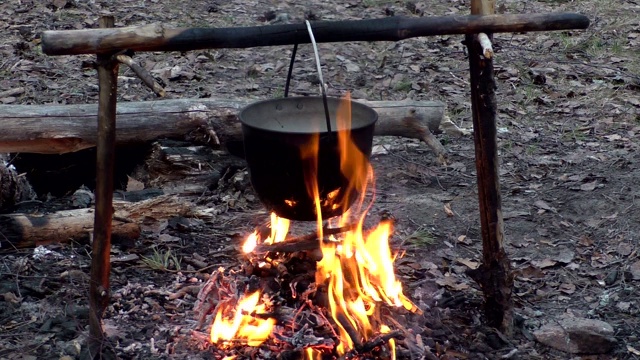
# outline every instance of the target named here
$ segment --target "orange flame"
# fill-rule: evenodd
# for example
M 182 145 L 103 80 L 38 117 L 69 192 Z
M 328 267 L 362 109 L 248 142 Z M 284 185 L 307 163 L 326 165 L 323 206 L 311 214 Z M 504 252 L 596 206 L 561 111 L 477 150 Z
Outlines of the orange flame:
M 359 194 L 359 201 L 339 219 L 341 225 L 348 224 L 353 214 L 359 214 L 357 225 L 351 230 L 343 234 L 341 245 L 322 241 L 321 246 L 323 257 L 317 264 L 316 283 L 321 284 L 328 280 L 328 291 L 330 311 L 339 329 L 340 341 L 337 351 L 341 355 L 372 336 L 376 330 L 372 324 L 377 303 L 383 302 L 389 305 L 415 311 L 417 307 L 402 293 L 402 285 L 394 275 L 393 263 L 396 258 L 391 253 L 388 241 L 391 233 L 392 227 L 390 222 L 383 222 L 365 235 L 363 228 L 364 220 L 368 210 L 363 208 L 367 187 L 374 185 L 373 171 L 367 156 L 356 146 L 351 137 L 351 102 L 348 94 L 338 108 L 336 119 L 338 126 L 338 140 L 341 157 L 341 172 L 349 180 L 348 191 L 356 190 Z M 389 331 L 387 325 L 376 329 L 381 332 Z M 318 229 L 322 229 L 322 218 L 318 219 Z M 392 352 L 395 345 L 390 341 Z M 346 209 L 350 204 L 342 204 Z
M 271 230 L 270 234 L 264 241 L 265 244 L 270 244 L 274 243 L 283 242 L 286 238 L 290 224 L 290 220 L 285 218 L 279 217 L 274 213 L 271 213 L 270 217 L 271 223 Z M 246 254 L 251 253 L 261 241 L 260 236 L 258 231 L 256 230 L 248 236 L 242 246 L 242 252 Z
M 274 213 L 271 213 L 271 233 L 269 237 L 265 241 L 266 244 L 269 244 L 283 242 L 286 238 L 290 224 L 290 220 L 285 218 L 279 217 Z
M 391 360 L 396 360 L 395 344 L 395 340 L 393 338 L 389 340 L 389 345 L 391 352 Z M 383 334 L 389 333 L 391 330 L 388 326 L 384 325 L 382 325 L 380 329 L 380 332 Z
M 359 208 L 361 206 L 366 194 L 365 191 L 369 183 L 373 178 L 373 171 L 368 158 L 352 140 L 351 133 L 351 102 L 350 93 L 347 93 L 338 106 L 336 114 L 336 121 L 338 129 L 338 142 L 340 154 L 340 164 L 341 172 L 349 182 L 347 192 L 355 191 L 360 194 Z M 342 207 L 346 210 L 349 207 L 349 203 L 344 203 Z
M 305 349 L 305 360 L 321 360 L 322 358 L 322 353 L 310 347 L 309 347 Z
M 260 299 L 260 290 L 243 297 L 239 300 L 235 310 L 230 306 L 220 306 L 217 313 L 210 332 L 210 339 L 212 343 L 222 343 L 223 346 L 232 341 L 243 341 L 250 346 L 258 346 L 268 338 L 275 324 L 275 319 L 270 318 L 266 319 L 261 319 L 251 314 L 264 314 L 266 310 L 266 306 L 258 303 Z M 233 314 L 233 318 L 228 318 L 229 314 Z

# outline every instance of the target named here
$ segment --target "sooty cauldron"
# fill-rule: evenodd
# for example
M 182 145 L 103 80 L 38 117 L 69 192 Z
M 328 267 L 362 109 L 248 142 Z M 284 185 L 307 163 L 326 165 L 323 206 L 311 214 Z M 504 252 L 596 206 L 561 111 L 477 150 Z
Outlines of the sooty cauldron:
M 239 115 L 242 126 L 246 159 L 252 184 L 258 196 L 268 210 L 273 211 L 279 216 L 293 220 L 313 221 L 317 219 L 314 201 L 307 188 L 307 184 L 310 180 L 305 178 L 305 167 L 310 167 L 309 162 L 302 160 L 301 151 L 312 139 L 314 135 L 319 135 L 317 181 L 320 197 L 322 219 L 325 219 L 343 214 L 358 196 L 357 190 L 348 190 L 348 181 L 340 170 L 340 154 L 336 130 L 328 133 L 323 98 L 319 97 L 289 97 L 262 101 L 246 106 Z M 374 129 L 378 116 L 375 110 L 363 104 L 351 101 L 351 139 L 367 158 L 370 156 Z M 337 129 L 336 118 L 336 111 L 341 101 L 347 101 L 330 97 L 326 99 L 332 129 Z M 349 204 L 346 206 L 336 206 L 339 204 Z

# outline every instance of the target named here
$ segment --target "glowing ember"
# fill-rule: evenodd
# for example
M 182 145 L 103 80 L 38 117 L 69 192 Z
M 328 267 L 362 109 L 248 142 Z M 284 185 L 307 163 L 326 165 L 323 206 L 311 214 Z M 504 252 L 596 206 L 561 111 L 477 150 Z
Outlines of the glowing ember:
M 241 341 L 250 346 L 258 346 L 264 342 L 269 336 L 275 324 L 275 320 L 270 318 L 266 319 L 256 318 L 253 314 L 265 314 L 265 304 L 258 304 L 260 297 L 260 291 L 256 291 L 250 295 L 240 298 L 235 311 L 232 306 L 220 306 L 212 326 L 210 336 L 211 343 L 221 343 L 224 345 L 232 341 Z

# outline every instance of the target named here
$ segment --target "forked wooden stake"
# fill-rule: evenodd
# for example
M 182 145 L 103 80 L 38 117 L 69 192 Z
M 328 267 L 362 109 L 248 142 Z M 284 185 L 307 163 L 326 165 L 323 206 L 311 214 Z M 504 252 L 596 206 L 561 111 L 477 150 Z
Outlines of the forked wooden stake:
M 469 274 L 481 285 L 485 300 L 485 314 L 488 325 L 495 327 L 506 334 L 510 334 L 512 326 L 512 304 L 511 295 L 513 283 L 509 263 L 503 244 L 504 237 L 498 166 L 499 168 L 496 128 L 497 103 L 495 93 L 496 86 L 493 68 L 493 57 L 485 57 L 482 45 L 477 35 L 466 35 L 466 42 L 469 52 L 471 93 L 478 189 L 483 252 L 483 262 L 480 267 Z M 472 0 L 472 15 L 489 15 L 495 10 L 495 0 Z M 491 35 L 487 34 L 490 40 Z
M 110 298 L 110 255 L 111 241 L 113 178 L 115 143 L 115 131 L 117 88 L 118 62 L 111 54 L 97 55 L 99 86 L 99 98 L 98 123 L 96 186 L 95 197 L 95 220 L 89 292 L 89 303 L 90 307 L 89 320 L 89 339 L 88 348 L 91 359 L 98 358 L 109 358 L 110 349 L 106 345 L 101 320 Z M 110 16 L 103 16 L 100 20 L 101 28 L 114 27 L 114 18 Z

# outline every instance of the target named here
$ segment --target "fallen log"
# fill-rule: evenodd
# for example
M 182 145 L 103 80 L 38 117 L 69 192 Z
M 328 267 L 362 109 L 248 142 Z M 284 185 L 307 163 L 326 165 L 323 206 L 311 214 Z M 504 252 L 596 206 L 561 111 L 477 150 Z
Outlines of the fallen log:
M 143 102 L 122 102 L 117 104 L 117 119 L 116 140 L 117 144 L 151 141 L 160 138 L 184 138 L 199 132 L 208 137 L 211 142 L 223 144 L 234 141 L 242 141 L 241 125 L 237 117 L 239 110 L 251 103 L 252 100 L 197 99 L 174 99 Z M 3 130 L 0 134 L 0 153 L 25 152 L 29 153 L 58 154 L 72 152 L 96 146 L 96 121 L 98 108 L 96 104 L 78 105 L 0 105 L 0 121 L 3 125 Z M 442 102 L 405 100 L 401 101 L 360 101 L 374 108 L 379 115 L 375 136 L 389 135 L 423 139 L 439 156 L 445 152 L 440 143 L 429 138 L 432 132 L 437 131 L 445 114 L 445 106 Z
M 84 208 L 80 209 L 64 210 L 51 213 L 38 215 L 19 213 L 0 215 L 0 229 L 2 229 L 0 239 L 0 249 L 12 249 L 30 247 L 55 243 L 61 243 L 88 238 L 93 231 L 95 212 L 94 208 Z M 187 201 L 171 195 L 163 195 L 134 203 L 114 200 L 114 215 L 112 223 L 112 236 L 131 239 L 135 239 L 140 236 L 142 224 L 188 214 L 191 210 L 192 205 Z
M 32 247 L 56 243 L 62 243 L 89 238 L 94 229 L 94 209 L 90 208 L 66 210 L 43 215 L 36 215 L 19 213 L 0 215 L 0 226 L 3 235 L 0 239 L 0 249 L 6 249 Z M 119 221 L 112 221 L 112 236 L 133 239 L 140 237 L 140 228 L 138 224 Z

